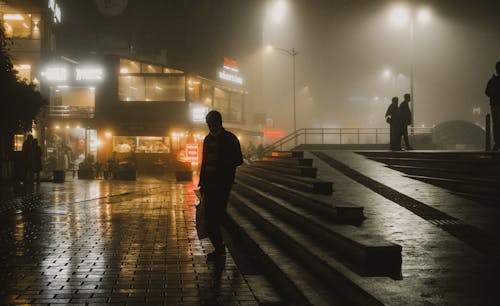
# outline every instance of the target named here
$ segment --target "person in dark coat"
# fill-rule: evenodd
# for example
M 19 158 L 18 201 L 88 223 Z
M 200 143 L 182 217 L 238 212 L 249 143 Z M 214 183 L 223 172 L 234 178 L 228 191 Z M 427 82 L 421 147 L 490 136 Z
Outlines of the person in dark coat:
M 492 126 L 494 141 L 495 143 L 493 147 L 495 151 L 500 149 L 500 88 L 500 62 L 496 62 L 496 76 L 494 73 L 488 82 L 485 90 L 485 94 L 490 98 L 490 106 L 491 110 Z
M 385 115 L 386 120 L 390 125 L 390 150 L 397 151 L 401 150 L 401 123 L 398 105 L 398 97 L 393 97 L 391 105 L 388 108 Z
M 236 168 L 243 163 L 243 160 L 239 141 L 235 135 L 223 128 L 222 123 L 222 117 L 220 113 L 216 111 L 210 111 L 205 118 L 210 132 L 205 138 L 203 144 L 203 151 L 199 185 L 201 194 L 206 210 L 206 219 L 208 236 L 215 250 L 208 255 L 207 259 L 210 260 L 218 259 L 225 256 L 226 251 L 221 232 L 221 226 L 224 222 L 226 218 L 226 211 L 229 194 L 234 182 Z
M 40 173 L 42 170 L 42 150 L 39 144 L 37 139 L 34 139 L 33 144 L 33 170 L 35 175 L 35 179 L 37 184 L 40 184 Z
M 408 93 L 404 95 L 404 99 L 402 103 L 400 104 L 399 109 L 400 116 L 401 120 L 401 134 L 403 138 L 405 145 L 406 150 L 413 150 L 413 149 L 409 142 L 408 131 L 408 126 L 412 124 L 412 114 L 409 105 L 411 98 L 410 93 L 409 95 Z

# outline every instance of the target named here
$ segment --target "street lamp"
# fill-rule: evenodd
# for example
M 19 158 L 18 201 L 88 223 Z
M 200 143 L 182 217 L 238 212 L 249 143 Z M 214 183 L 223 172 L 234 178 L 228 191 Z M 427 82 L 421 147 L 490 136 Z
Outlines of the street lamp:
M 400 27 L 409 24 L 410 36 L 410 93 L 412 101 L 411 107 L 412 109 L 412 133 L 413 133 L 415 110 L 414 80 L 414 64 L 415 42 L 415 21 L 421 24 L 426 24 L 430 22 L 431 16 L 431 11 L 427 8 L 421 8 L 416 11 L 412 10 L 408 7 L 400 6 L 393 9 L 390 15 L 390 19 L 393 25 Z
M 293 127 L 294 133 L 297 129 L 296 118 L 296 63 L 295 58 L 299 53 L 295 48 L 287 49 L 272 46 L 268 46 L 267 49 L 270 50 L 278 50 L 283 52 L 291 56 L 292 58 L 292 74 L 293 96 Z M 295 143 L 297 146 L 297 137 L 295 137 Z

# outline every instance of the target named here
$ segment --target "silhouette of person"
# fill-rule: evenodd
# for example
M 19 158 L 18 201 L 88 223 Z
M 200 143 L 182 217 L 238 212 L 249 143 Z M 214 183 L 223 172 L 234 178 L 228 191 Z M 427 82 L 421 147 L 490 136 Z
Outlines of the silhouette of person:
M 390 125 L 390 150 L 397 151 L 401 150 L 401 123 L 398 102 L 399 101 L 398 97 L 393 97 L 391 105 L 388 108 L 385 115 L 387 121 Z
M 34 144 L 33 135 L 29 134 L 24 142 L 22 148 L 24 168 L 24 184 L 28 184 L 33 183 L 34 165 Z
M 40 184 L 40 173 L 42 169 L 42 150 L 38 142 L 38 139 L 34 139 L 33 142 L 33 170 L 35 175 L 35 179 L 37 184 Z
M 500 61 L 496 63 L 496 76 L 494 73 L 488 82 L 485 91 L 486 96 L 490 97 L 490 103 L 492 123 L 492 127 L 494 140 L 495 144 L 494 143 L 493 150 L 495 151 L 500 149 L 500 87 Z
M 404 95 L 404 99 L 402 103 L 400 104 L 399 108 L 401 123 L 401 134 L 403 138 L 405 145 L 406 150 L 413 150 L 412 146 L 410 144 L 408 134 L 408 125 L 412 125 L 412 115 L 409 107 L 409 103 L 411 99 L 410 93 L 409 95 L 408 93 Z
M 214 260 L 222 258 L 226 252 L 221 232 L 221 225 L 226 221 L 226 211 L 229 194 L 234 181 L 236 167 L 243 163 L 242 154 L 240 144 L 236 136 L 230 132 L 225 130 L 222 125 L 222 117 L 220 113 L 216 111 L 210 111 L 206 116 L 206 122 L 209 129 L 209 133 L 205 138 L 203 144 L 202 162 L 201 166 L 199 186 L 206 211 L 206 219 L 208 236 L 215 250 L 207 255 L 207 260 Z

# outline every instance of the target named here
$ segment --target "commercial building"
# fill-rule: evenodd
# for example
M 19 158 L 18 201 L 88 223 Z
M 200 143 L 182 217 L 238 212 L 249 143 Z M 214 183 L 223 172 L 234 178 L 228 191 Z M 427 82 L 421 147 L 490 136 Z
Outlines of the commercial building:
M 55 163 L 65 163 L 60 167 L 69 168 L 76 167 L 86 156 L 93 155 L 101 165 L 112 159 L 118 161 L 133 158 L 140 172 L 152 172 L 167 168 L 176 160 L 187 160 L 195 163 L 200 160 L 201 142 L 206 133 L 205 115 L 209 110 L 214 109 L 222 113 L 226 126 L 235 131 L 244 143 L 253 139 L 258 141 L 260 133 L 245 131 L 244 110 L 247 94 L 236 67 L 224 65 L 220 72 L 221 80 L 212 80 L 198 76 L 187 75 L 184 71 L 156 64 L 113 55 L 87 57 L 82 60 L 63 57 L 44 66 L 41 74 L 43 82 L 48 86 L 50 101 L 47 124 L 45 128 L 47 158 Z

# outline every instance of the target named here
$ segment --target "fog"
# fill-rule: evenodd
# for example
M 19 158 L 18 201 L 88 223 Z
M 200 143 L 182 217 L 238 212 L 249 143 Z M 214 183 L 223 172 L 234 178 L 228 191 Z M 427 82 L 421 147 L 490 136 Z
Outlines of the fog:
M 410 74 L 412 62 L 414 69 L 415 126 L 431 126 L 447 120 L 467 120 L 481 124 L 489 106 L 483 92 L 486 82 L 493 72 L 494 63 L 500 59 L 500 5 L 498 1 L 411 1 L 404 3 L 410 10 L 414 23 L 413 49 L 410 40 L 410 26 L 408 22 L 395 25 L 391 20 L 391 12 L 402 2 L 369 0 L 224 0 L 147 1 L 129 0 L 127 9 L 119 16 L 99 16 L 92 1 L 65 2 L 66 19 L 61 39 L 60 50 L 87 50 L 90 39 L 91 51 L 100 52 L 110 48 L 117 51 L 160 54 L 167 63 L 191 73 L 197 73 L 213 79 L 225 56 L 238 60 L 249 94 L 245 107 L 246 124 L 252 129 L 266 126 L 290 131 L 293 126 L 292 56 L 276 48 L 289 50 L 295 48 L 299 53 L 296 57 L 296 101 L 297 127 L 386 127 L 384 114 L 391 98 L 410 92 Z M 423 8 L 428 9 L 429 15 L 426 24 L 418 23 L 417 13 Z M 267 117 L 266 123 L 258 125 L 255 114 Z M 473 117 L 472 108 L 480 108 L 481 113 Z M 268 45 L 273 45 L 276 49 L 269 51 Z
M 297 127 L 386 127 L 384 115 L 392 96 L 402 97 L 404 93 L 410 92 L 410 73 L 412 60 L 414 69 L 415 125 L 428 127 L 449 120 L 465 120 L 482 122 L 482 118 L 489 110 L 488 101 L 484 94 L 485 84 L 493 72 L 495 62 L 500 59 L 500 42 L 499 5 L 488 1 L 475 1 L 471 4 L 458 4 L 454 1 L 424 2 L 414 1 L 406 4 L 415 14 L 421 8 L 427 8 L 430 13 L 426 24 L 419 23 L 415 15 L 413 55 L 410 40 L 410 25 L 406 23 L 398 26 L 391 22 L 391 13 L 398 2 L 386 1 L 281 1 L 267 1 L 263 20 L 262 50 L 253 55 L 254 63 L 261 62 L 260 70 L 262 99 L 257 99 L 256 109 L 262 109 L 272 120 L 269 124 L 277 128 L 291 128 L 293 115 L 292 76 L 292 58 L 289 54 L 275 50 L 267 53 L 264 46 L 271 45 L 286 49 L 294 48 L 300 52 L 296 57 L 296 96 Z M 473 118 L 472 110 L 481 107 L 481 118 Z

